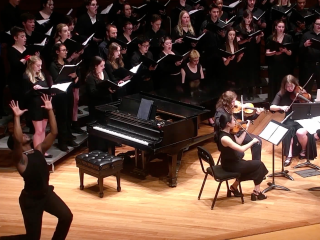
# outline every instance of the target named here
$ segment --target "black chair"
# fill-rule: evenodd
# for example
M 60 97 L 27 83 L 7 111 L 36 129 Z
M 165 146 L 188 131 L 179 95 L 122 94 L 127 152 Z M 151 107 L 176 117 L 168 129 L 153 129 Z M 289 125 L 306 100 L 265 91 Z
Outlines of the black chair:
M 198 200 L 200 200 L 201 195 L 207 178 L 208 174 L 212 176 L 219 184 L 211 207 L 211 211 L 213 209 L 219 192 L 220 188 L 222 182 L 226 181 L 227 189 L 227 197 L 231 197 L 231 192 L 229 188 L 228 180 L 235 179 L 239 181 L 239 186 L 241 197 L 242 205 L 244 202 L 241 185 L 239 179 L 240 177 L 240 173 L 232 172 L 228 172 L 224 170 L 223 170 L 221 165 L 215 165 L 215 163 L 210 153 L 204 148 L 200 146 L 198 146 L 198 155 L 202 170 L 203 171 L 205 175 L 202 186 L 199 193 Z M 203 161 L 207 162 L 210 166 L 205 170 L 204 166 Z

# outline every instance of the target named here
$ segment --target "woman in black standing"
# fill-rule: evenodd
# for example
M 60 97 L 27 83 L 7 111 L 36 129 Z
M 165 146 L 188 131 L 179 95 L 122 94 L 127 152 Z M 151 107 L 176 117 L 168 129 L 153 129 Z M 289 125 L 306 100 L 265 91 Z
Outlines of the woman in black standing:
M 104 71 L 105 65 L 105 61 L 101 57 L 95 56 L 92 60 L 86 79 L 86 90 L 88 99 L 88 103 L 89 113 L 90 120 L 95 120 L 96 118 L 95 110 L 95 106 L 102 105 L 108 103 L 112 101 L 112 95 L 115 91 L 110 88 L 107 84 L 101 84 L 105 81 L 110 80 L 110 78 L 105 70 Z
M 243 138 L 231 134 L 230 131 L 235 125 L 235 118 L 231 114 L 225 113 L 220 116 L 219 122 L 215 126 L 215 132 L 214 139 L 218 146 L 218 148 L 221 153 L 221 163 L 222 167 L 225 171 L 241 173 L 240 181 L 250 180 L 254 180 L 254 189 L 251 195 L 251 200 L 254 201 L 267 199 L 266 195 L 262 194 L 260 189 L 260 185 L 268 171 L 262 161 L 254 161 L 256 160 L 247 161 L 243 159 L 245 151 L 255 144 L 259 143 L 259 139 L 254 138 L 248 143 L 244 145 L 240 145 L 243 140 Z M 237 192 L 237 188 L 240 182 L 236 181 L 230 186 L 230 192 Z
M 289 35 L 284 33 L 285 27 L 285 23 L 281 20 L 275 22 L 275 26 L 272 35 L 268 37 L 267 41 L 266 52 L 266 56 L 270 57 L 268 58 L 268 68 L 269 82 L 268 86 L 269 90 L 268 95 L 270 101 L 273 100 L 277 92 L 280 87 L 283 77 L 293 72 L 292 68 L 291 59 L 292 51 L 284 47 L 276 49 L 272 47 L 275 46 L 275 42 L 282 44 L 287 44 L 293 42 L 292 37 Z
M 259 43 L 260 43 L 262 37 L 264 36 L 262 31 L 258 36 L 248 37 L 249 34 L 254 33 L 258 30 L 258 26 L 252 22 L 253 16 L 251 10 L 245 10 L 243 13 L 243 17 L 242 22 L 235 28 L 239 33 L 239 44 L 241 47 L 245 47 L 244 55 L 242 61 L 242 70 L 241 74 L 242 86 L 247 86 L 248 88 L 245 94 L 245 98 L 248 99 L 253 100 L 254 92 L 253 94 L 253 89 L 257 84 L 259 78 L 260 62 L 260 47 Z

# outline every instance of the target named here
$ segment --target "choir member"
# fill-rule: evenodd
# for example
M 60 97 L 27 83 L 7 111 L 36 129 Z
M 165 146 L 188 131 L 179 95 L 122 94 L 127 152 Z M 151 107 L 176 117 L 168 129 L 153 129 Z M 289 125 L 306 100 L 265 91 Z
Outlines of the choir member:
M 269 89 L 268 95 L 270 102 L 274 98 L 277 92 L 280 87 L 281 82 L 284 76 L 293 73 L 291 66 L 291 60 L 290 56 L 292 55 L 292 51 L 284 47 L 279 48 L 277 52 L 276 49 L 271 49 L 275 42 L 282 43 L 280 44 L 292 43 L 292 37 L 284 32 L 285 30 L 285 23 L 281 20 L 275 21 L 275 26 L 272 35 L 268 37 L 266 47 L 266 56 L 269 57 L 268 62 L 268 75 L 269 79 L 268 86 L 268 91 Z
M 226 22 L 229 18 L 229 15 L 227 11 L 224 11 L 223 6 L 223 0 L 217 0 L 213 2 L 215 3 L 214 4 L 218 7 L 219 11 L 218 19 L 219 18 L 221 20 Z
M 104 41 L 99 45 L 99 56 L 105 60 L 105 62 L 108 56 L 108 49 L 112 38 L 115 39 L 117 38 L 117 33 L 118 33 L 116 25 L 108 24 L 106 28 L 106 33 Z
M 190 93 L 192 97 L 195 95 L 200 92 L 200 91 L 199 87 L 201 82 L 204 78 L 204 75 L 202 67 L 200 63 L 199 64 L 200 55 L 198 51 L 196 50 L 191 50 L 189 57 L 189 61 L 181 70 L 182 83 L 185 87 L 184 88 Z
M 21 26 L 21 22 L 20 17 L 22 13 L 21 9 L 19 8 L 20 0 L 9 0 L 7 4 L 6 4 L 4 8 L 1 12 L 1 21 L 4 31 L 10 31 L 11 28 L 15 26 Z
M 113 4 L 108 15 L 108 18 L 110 22 L 112 22 L 116 20 L 119 15 L 120 15 L 123 8 L 124 3 L 125 5 L 126 0 L 114 0 L 112 4 Z
M 132 8 L 130 4 L 126 2 L 123 5 L 122 13 L 117 17 L 117 19 L 114 24 L 116 25 L 119 30 L 122 30 L 123 25 L 127 22 L 131 22 L 133 25 L 133 32 L 137 31 L 138 30 L 140 26 L 140 22 L 137 21 L 136 17 L 133 16 L 132 12 Z
M 172 33 L 172 38 L 175 43 L 175 44 L 174 48 L 181 54 L 182 54 L 190 50 L 196 46 L 196 43 L 191 43 L 191 45 L 183 41 L 184 36 L 196 37 L 195 32 L 190 20 L 190 17 L 187 11 L 184 10 L 180 12 L 178 23 L 174 29 Z
M 23 28 L 16 27 L 11 28 L 11 35 L 14 39 L 14 44 L 9 48 L 7 52 L 7 56 L 10 68 L 10 71 L 8 75 L 8 84 L 10 91 L 12 99 L 20 102 L 20 107 L 24 109 L 24 103 L 23 99 L 24 93 L 21 87 L 23 84 L 22 77 L 26 67 L 26 61 L 27 57 L 25 53 L 26 49 L 25 45 L 26 43 L 26 34 Z
M 105 69 L 111 81 L 115 83 L 120 84 L 130 79 L 131 79 L 132 76 L 128 75 L 123 78 L 119 75 L 115 74 L 115 70 L 120 70 L 120 68 L 124 68 L 124 64 L 121 53 L 121 46 L 114 42 L 109 45 L 109 47 L 107 59 L 105 62 Z M 116 92 L 117 98 L 116 100 L 126 95 L 126 87 L 124 86 L 117 90 Z
M 58 146 L 60 150 L 64 151 L 68 151 L 68 146 L 75 147 L 79 145 L 74 141 L 71 128 L 73 108 L 73 96 L 72 89 L 73 88 L 69 87 L 66 93 L 60 93 L 53 97 L 53 103 L 55 108 L 58 124 L 59 135 L 58 138 Z M 67 50 L 65 45 L 61 43 L 56 43 L 53 48 L 54 61 L 51 64 L 49 68 L 49 72 L 55 84 L 73 81 L 76 85 L 79 79 L 76 72 L 72 73 L 68 76 L 64 78 L 59 77 L 60 71 L 64 65 L 68 65 L 68 62 L 66 61 L 67 55 Z
M 247 10 L 248 10 L 253 14 L 256 12 L 262 12 L 260 13 L 264 12 L 256 6 L 256 0 L 245 0 L 243 8 L 238 11 L 237 15 L 238 21 L 237 19 L 238 24 L 242 20 L 244 12 Z M 265 29 L 267 26 L 266 22 L 265 17 L 263 14 L 262 16 L 257 22 L 255 19 L 254 23 L 258 26 L 259 29 Z
M 320 17 L 317 17 L 314 21 L 313 28 L 302 36 L 300 44 L 300 54 L 299 58 L 300 62 L 299 69 L 301 72 L 301 85 L 304 85 L 313 73 L 313 79 L 316 79 L 317 85 L 317 89 L 320 88 L 320 48 L 314 47 L 311 41 L 312 37 L 320 42 Z M 311 80 L 306 87 L 307 92 L 311 92 L 312 88 L 313 81 Z
M 298 155 L 300 160 L 306 158 L 307 144 L 309 140 L 308 148 L 309 152 L 309 159 L 314 159 L 317 155 L 316 145 L 315 140 L 315 135 L 311 136 L 300 124 L 289 118 L 284 123 L 289 129 L 288 133 L 282 141 L 284 155 L 287 156 L 283 166 L 288 166 L 292 163 L 292 158 Z M 294 99 L 292 100 L 290 96 L 294 92 L 295 87 L 299 86 L 298 80 L 292 75 L 288 75 L 283 78 L 281 84 L 280 91 L 276 95 L 270 106 L 270 111 L 284 111 L 286 116 L 292 112 L 291 104 Z M 293 138 L 296 136 L 297 140 Z M 305 92 L 305 90 L 302 91 Z
M 255 145 L 259 144 L 260 140 L 256 138 L 252 138 L 248 143 L 243 144 L 244 136 L 237 137 L 229 132 L 236 126 L 236 121 L 232 114 L 227 113 L 223 113 L 219 118 L 219 122 L 216 123 L 215 128 L 214 135 L 214 139 L 218 146 L 218 148 L 221 153 L 221 165 L 224 170 L 230 172 L 236 172 L 241 174 L 239 181 L 252 180 L 254 181 L 254 189 L 251 195 L 251 200 L 254 201 L 259 200 L 263 200 L 268 197 L 261 192 L 260 185 L 266 175 L 268 171 L 263 162 L 253 160 L 249 161 L 243 160 L 244 154 L 245 151 Z M 241 194 L 238 189 L 239 182 L 237 180 L 232 184 L 228 190 L 236 197 L 241 197 Z
M 41 71 L 42 61 L 39 57 L 35 56 L 31 56 L 27 61 L 27 65 L 25 73 L 23 75 L 23 79 L 25 95 L 26 103 L 28 111 L 28 116 L 32 122 L 35 131 L 33 138 L 33 146 L 37 146 L 44 141 L 45 137 L 46 129 L 48 118 L 47 112 L 43 107 L 42 109 L 43 102 L 41 98 L 42 94 L 40 90 L 44 88 L 44 87 L 48 87 L 47 82 L 44 75 Z M 47 158 L 51 158 L 53 156 L 45 152 L 44 156 Z
M 227 58 L 223 57 L 223 61 L 225 66 L 224 71 L 225 75 L 225 83 L 228 83 L 230 87 L 235 87 L 235 86 L 239 87 L 239 81 L 238 77 L 239 69 L 240 67 L 238 63 L 240 62 L 244 54 L 243 52 L 238 55 L 234 55 Z M 239 50 L 239 46 L 237 41 L 236 34 L 235 30 L 233 28 L 229 28 L 226 33 L 226 42 L 224 48 L 224 50 L 230 53 L 234 53 Z
M 259 79 L 260 61 L 260 47 L 259 42 L 260 44 L 261 39 L 264 35 L 262 31 L 258 36 L 252 37 L 248 37 L 249 34 L 257 31 L 259 27 L 255 24 L 253 22 L 252 12 L 248 9 L 243 12 L 243 19 L 241 23 L 236 27 L 236 31 L 238 31 L 239 35 L 239 44 L 241 47 L 245 47 L 244 55 L 241 62 L 242 62 L 241 75 L 242 85 L 248 88 L 245 94 L 245 98 L 248 99 L 253 100 L 254 96 L 253 88 L 255 87 Z
M 289 19 L 289 14 L 290 13 L 286 14 L 280 12 L 285 12 L 291 8 L 292 6 L 290 0 L 278 0 L 278 3 L 271 8 L 271 21 L 273 22 L 277 20 L 282 20 L 285 24 L 285 31 L 288 32 L 289 32 L 290 28 Z
M 181 68 L 182 60 L 180 61 L 172 62 L 160 61 L 156 70 L 156 73 L 158 73 L 154 75 L 159 77 L 157 79 L 156 77 L 155 85 L 155 89 L 163 88 L 166 89 L 173 90 L 177 88 L 175 87 L 181 87 Z M 162 38 L 161 37 L 160 43 L 161 42 L 162 51 L 159 56 L 159 60 L 169 54 L 175 55 L 179 55 L 177 52 L 172 49 L 172 41 L 171 37 L 167 36 Z
M 104 81 L 110 80 L 109 76 L 104 69 L 105 67 L 105 62 L 100 56 L 95 56 L 92 60 L 89 69 L 88 73 L 86 77 L 86 89 L 88 100 L 89 116 L 91 120 L 95 120 L 96 118 L 95 110 L 95 106 L 106 104 L 111 102 L 112 98 L 111 94 L 116 92 L 106 85 L 100 83 Z
M 162 39 L 165 35 L 166 37 L 166 33 L 162 28 L 161 30 L 162 19 L 160 15 L 154 14 L 151 18 L 151 29 L 145 33 L 146 37 L 150 39 L 150 50 L 155 57 L 159 56 L 160 52 L 161 52 L 160 39 Z
M 148 92 L 153 91 L 154 88 L 153 83 L 152 75 L 157 66 L 158 65 L 154 65 L 144 62 L 140 67 L 136 75 L 132 78 L 133 90 L 135 92 L 143 91 Z M 150 39 L 149 39 L 145 37 L 141 37 L 137 40 L 138 44 L 138 50 L 134 52 L 131 58 L 131 67 L 137 66 L 137 65 L 141 63 L 141 61 L 142 55 L 149 59 L 153 61 L 153 56 L 151 52 L 149 51 L 150 43 Z

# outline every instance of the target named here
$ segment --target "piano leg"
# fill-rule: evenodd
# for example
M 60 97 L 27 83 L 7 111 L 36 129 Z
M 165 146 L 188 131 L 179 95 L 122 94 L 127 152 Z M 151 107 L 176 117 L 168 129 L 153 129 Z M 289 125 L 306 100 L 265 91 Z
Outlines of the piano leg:
M 115 155 L 115 145 L 111 143 L 109 143 L 108 146 L 108 153 L 112 155 Z
M 171 187 L 176 187 L 177 185 L 177 166 L 178 154 L 169 155 L 169 153 L 167 158 L 168 160 L 169 173 L 167 177 L 168 185 Z
M 135 151 L 135 167 L 132 173 L 140 178 L 145 179 L 147 175 L 147 172 L 145 168 L 146 164 L 146 155 L 145 157 L 146 152 L 145 151 L 141 151 L 141 164 L 139 164 L 140 154 L 140 150 L 136 148 Z

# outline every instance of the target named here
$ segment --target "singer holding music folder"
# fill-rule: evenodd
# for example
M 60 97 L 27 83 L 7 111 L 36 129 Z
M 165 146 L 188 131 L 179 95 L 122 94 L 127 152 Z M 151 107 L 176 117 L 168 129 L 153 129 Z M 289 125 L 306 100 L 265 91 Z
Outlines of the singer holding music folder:
M 289 127 L 289 133 L 285 137 L 282 142 L 284 150 L 284 154 L 286 157 L 284 164 L 284 166 L 288 166 L 292 163 L 292 158 L 298 155 L 300 160 L 306 158 L 307 146 L 309 147 L 309 159 L 314 159 L 317 155 L 317 150 L 314 136 L 312 136 L 298 123 L 291 119 L 287 119 L 284 124 Z M 281 111 L 285 112 L 285 116 L 292 112 L 291 105 L 293 100 L 291 100 L 290 95 L 294 90 L 296 86 L 299 86 L 298 80 L 292 75 L 288 75 L 283 78 L 281 84 L 280 91 L 276 95 L 270 106 L 270 111 Z M 309 144 L 307 144 L 309 140 Z

